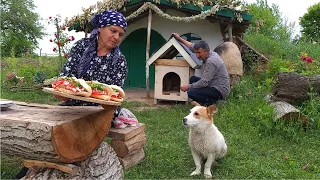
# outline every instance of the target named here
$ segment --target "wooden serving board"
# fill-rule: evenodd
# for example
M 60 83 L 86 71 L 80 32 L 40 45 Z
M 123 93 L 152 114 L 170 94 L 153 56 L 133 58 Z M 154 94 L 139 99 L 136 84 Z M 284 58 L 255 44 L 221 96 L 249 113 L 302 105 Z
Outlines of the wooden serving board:
M 48 88 L 44 87 L 42 90 L 45 92 L 47 92 L 52 94 L 69 98 L 79 100 L 95 103 L 106 105 L 120 106 L 121 104 L 121 102 L 111 101 L 107 101 L 94 98 L 88 97 L 79 96 L 63 93 L 65 92 L 62 92 L 55 90 L 52 88 Z

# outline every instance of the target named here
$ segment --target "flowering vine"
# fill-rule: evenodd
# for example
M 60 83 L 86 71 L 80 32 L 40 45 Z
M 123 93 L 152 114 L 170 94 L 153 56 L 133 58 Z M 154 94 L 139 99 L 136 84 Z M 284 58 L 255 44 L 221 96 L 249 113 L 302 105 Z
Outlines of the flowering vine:
M 75 40 L 74 36 L 69 36 L 66 31 L 66 26 L 60 25 L 61 20 L 61 16 L 59 15 L 58 15 L 55 17 L 50 16 L 49 19 L 48 23 L 51 24 L 52 24 L 56 27 L 56 31 L 53 35 L 54 37 L 49 40 L 50 42 L 54 43 L 53 52 L 60 54 L 59 55 L 59 56 L 63 56 L 62 55 L 67 58 L 68 57 L 68 53 L 70 49 L 69 44 L 73 41 Z
M 192 4 L 201 8 L 201 9 L 206 5 L 211 5 L 211 9 L 204 11 L 197 15 L 188 17 L 180 17 L 172 16 L 164 12 L 154 4 L 152 2 L 148 2 L 144 3 L 141 7 L 127 17 L 126 16 L 127 21 L 136 17 L 140 14 L 149 9 L 152 9 L 156 13 L 162 17 L 175 21 L 189 22 L 204 19 L 208 16 L 215 14 L 220 9 L 232 9 L 236 18 L 240 23 L 243 21 L 241 13 L 248 10 L 236 10 L 235 6 L 236 7 L 240 5 L 240 1 L 234 0 L 217 0 L 213 1 L 209 0 L 167 0 L 177 4 L 178 9 L 183 5 Z M 90 6 L 88 9 L 83 8 L 83 14 L 75 16 L 70 20 L 66 19 L 65 25 L 69 27 L 74 25 L 75 23 L 80 22 L 80 27 L 84 27 L 87 22 L 90 22 L 94 15 L 105 10 L 109 9 L 113 9 L 117 10 L 122 8 L 127 2 L 130 2 L 130 0 L 107 0 L 102 1 L 98 1 L 95 5 Z M 160 0 L 153 0 L 154 3 L 160 3 Z M 214 4 L 216 6 L 212 6 Z
M 206 17 L 216 13 L 216 12 L 219 7 L 218 5 L 214 6 L 210 9 L 205 11 L 203 11 L 199 14 L 194 16 L 188 17 L 183 17 L 171 16 L 163 11 L 155 5 L 149 2 L 146 2 L 146 3 L 126 18 L 127 21 L 136 17 L 140 14 L 149 9 L 151 9 L 155 12 L 160 16 L 171 20 L 173 21 L 182 22 L 188 22 L 195 21 L 201 19 L 205 19 Z

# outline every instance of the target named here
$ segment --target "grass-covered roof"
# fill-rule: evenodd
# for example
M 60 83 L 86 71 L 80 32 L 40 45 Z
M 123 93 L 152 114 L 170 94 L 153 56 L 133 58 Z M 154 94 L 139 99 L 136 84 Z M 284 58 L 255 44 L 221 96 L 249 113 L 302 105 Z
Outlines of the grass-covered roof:
M 217 16 L 238 21 L 240 23 L 243 21 L 250 21 L 252 16 L 248 14 L 246 10 L 239 10 L 236 8 L 240 6 L 240 1 L 234 0 L 102 0 L 91 6 L 87 8 L 83 8 L 83 13 L 75 16 L 70 19 L 66 19 L 65 26 L 69 27 L 69 31 L 73 29 L 79 31 L 90 31 L 92 28 L 90 22 L 93 16 L 105 10 L 110 9 L 118 10 L 124 14 L 129 24 L 142 14 L 146 12 L 147 9 L 151 9 L 152 11 L 165 18 L 170 19 L 174 21 L 182 21 L 187 22 L 194 21 L 202 19 L 206 19 L 208 17 Z M 178 9 L 181 11 L 187 12 L 189 16 L 181 17 L 172 16 L 163 12 L 167 8 L 171 8 Z

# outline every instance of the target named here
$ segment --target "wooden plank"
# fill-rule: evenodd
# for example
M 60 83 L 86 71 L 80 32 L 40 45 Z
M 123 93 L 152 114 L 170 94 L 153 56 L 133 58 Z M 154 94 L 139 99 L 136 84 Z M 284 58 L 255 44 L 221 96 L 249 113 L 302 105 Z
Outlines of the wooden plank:
M 156 60 L 154 64 L 157 65 L 172 66 L 188 67 L 190 67 L 189 63 L 185 60 L 180 60 L 164 59 L 159 59 L 157 60 Z
M 200 65 L 196 64 L 188 52 L 186 51 L 185 50 L 179 42 L 175 38 L 171 38 L 170 41 L 173 45 L 185 59 L 190 65 L 193 68 L 198 68 L 199 66 Z
M 32 104 L 17 102 L 15 101 L 16 105 L 12 106 L 6 110 L 0 112 L 0 118 L 2 121 L 6 121 L 11 124 L 18 123 L 18 122 L 25 123 L 37 123 L 50 126 L 56 126 L 61 125 L 68 122 L 76 120 L 89 115 L 103 111 L 102 107 L 86 106 L 61 106 L 45 105 L 30 103 Z
M 129 169 L 129 168 L 134 166 L 135 165 L 139 164 L 144 158 L 145 157 L 144 148 L 142 148 L 135 153 L 130 155 L 123 158 L 121 158 L 119 157 L 120 162 L 122 165 L 124 169 L 125 170 Z
M 252 47 L 238 36 L 236 36 L 236 39 L 246 46 L 250 49 L 254 51 L 255 53 L 268 62 L 270 60 L 262 54 L 257 51 L 257 50 Z
M 46 88 L 41 89 L 45 92 L 60 96 L 61 96 L 73 99 L 85 101 L 95 103 L 107 105 L 120 106 L 121 104 L 120 102 L 112 101 L 107 101 L 94 98 L 88 97 L 79 96 L 68 94 L 55 90 L 52 88 L 48 88 L 44 87 Z
M 108 137 L 111 137 L 112 139 L 121 140 L 125 141 L 131 138 L 144 131 L 145 129 L 145 125 L 142 123 L 138 123 L 137 126 L 122 128 L 123 129 L 114 128 L 110 128 L 109 130 Z
M 112 139 L 112 140 L 110 143 L 110 144 L 115 151 L 117 155 L 117 156 L 122 158 L 126 156 L 139 149 L 143 148 L 146 143 L 146 136 L 144 132 L 142 132 L 126 141 Z
M 73 168 L 66 165 L 54 163 L 45 161 L 33 160 L 23 160 L 23 165 L 28 168 L 34 167 L 34 166 L 38 167 L 51 168 L 57 169 L 63 172 L 71 174 L 73 169 L 71 169 Z
M 172 45 L 173 44 L 169 41 L 167 41 L 166 44 L 165 44 L 157 51 L 148 59 L 147 64 L 149 65 L 153 64 L 155 60 L 156 60 L 166 52 Z

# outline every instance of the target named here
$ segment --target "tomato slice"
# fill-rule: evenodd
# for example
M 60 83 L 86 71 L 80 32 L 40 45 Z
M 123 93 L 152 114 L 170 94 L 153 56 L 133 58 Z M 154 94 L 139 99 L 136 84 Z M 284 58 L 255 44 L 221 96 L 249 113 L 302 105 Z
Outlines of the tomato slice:
M 55 88 L 61 85 L 61 83 L 62 85 L 64 81 L 62 80 L 57 80 L 52 83 L 52 87 Z
M 92 95 L 107 95 L 107 93 L 105 92 L 94 90 L 92 90 Z
M 111 95 L 112 98 L 116 98 L 119 99 L 122 98 L 118 95 Z

